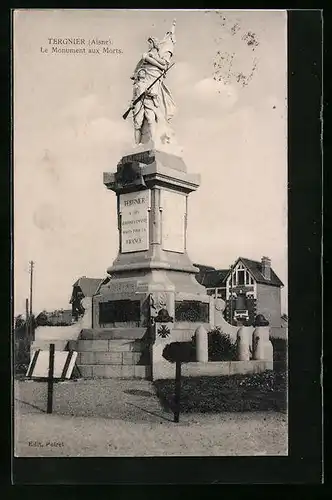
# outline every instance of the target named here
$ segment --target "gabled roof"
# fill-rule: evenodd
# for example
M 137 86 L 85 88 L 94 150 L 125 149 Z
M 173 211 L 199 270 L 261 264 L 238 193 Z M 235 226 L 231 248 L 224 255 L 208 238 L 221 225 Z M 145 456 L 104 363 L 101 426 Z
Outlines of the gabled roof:
M 262 266 L 261 262 L 241 257 L 239 257 L 234 265 L 234 266 L 240 261 L 246 266 L 251 273 L 257 283 L 266 284 L 274 286 L 284 286 L 282 282 L 275 273 L 271 267 L 271 279 L 269 280 L 264 277 L 262 273 Z
M 211 266 L 204 265 L 195 263 L 193 265 L 198 268 L 199 268 L 200 272 L 204 272 L 208 271 L 215 270 L 215 267 Z
M 220 270 L 215 270 L 206 272 L 201 283 L 203 285 L 207 288 L 215 288 L 225 286 L 225 280 L 228 274 L 229 270 L 227 269 L 218 269 Z
M 197 281 L 201 284 L 203 284 L 204 277 L 207 272 L 213 270 L 215 270 L 215 268 L 211 266 L 208 266 L 200 264 L 194 263 L 193 265 L 199 269 L 199 271 L 195 276 Z
M 81 277 L 74 283 L 73 287 L 79 286 L 81 290 L 85 297 L 92 297 L 96 292 L 99 286 L 104 279 L 98 278 L 93 278 Z
M 196 280 L 201 284 L 208 288 L 214 288 L 219 286 L 223 283 L 226 276 L 229 270 L 224 270 L 220 269 L 218 270 L 211 266 L 207 266 L 199 264 L 194 264 L 194 266 L 199 268 L 200 272 L 196 274 Z
M 226 280 L 230 273 L 230 269 L 216 269 L 212 267 L 198 264 L 193 264 L 201 270 L 196 275 L 196 280 L 207 288 L 216 288 L 226 286 Z M 257 283 L 267 284 L 273 286 L 284 286 L 271 267 L 271 279 L 267 280 L 262 273 L 262 266 L 261 262 L 239 257 L 233 266 L 234 268 L 240 260 L 250 272 Z

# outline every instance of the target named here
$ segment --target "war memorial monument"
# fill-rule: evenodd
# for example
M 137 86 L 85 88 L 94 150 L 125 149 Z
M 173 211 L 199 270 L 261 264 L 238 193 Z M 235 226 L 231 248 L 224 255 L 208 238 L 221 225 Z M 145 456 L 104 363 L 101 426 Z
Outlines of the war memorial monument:
M 133 83 L 132 102 L 122 118 L 133 120 L 133 147 L 120 158 L 115 172 L 104 172 L 103 182 L 117 206 L 119 244 L 117 257 L 107 270 L 107 276 L 91 299 L 83 299 L 84 315 L 76 326 L 77 334 L 70 337 L 67 347 L 78 352 L 77 362 L 82 378 L 110 378 L 115 377 L 156 379 L 174 375 L 174 366 L 163 358 L 163 349 L 172 342 L 188 342 L 196 335 L 196 362 L 188 363 L 186 374 L 226 374 L 264 370 L 272 367 L 272 347 L 267 326 L 255 324 L 256 328 L 230 325 L 223 317 L 224 301 L 207 295 L 206 288 L 197 281 L 195 276 L 198 271 L 187 254 L 187 219 L 189 207 L 189 195 L 200 186 L 200 175 L 189 172 L 183 159 L 181 147 L 177 143 L 171 123 L 177 106 L 167 83 L 168 71 L 177 71 L 173 59 L 176 45 L 174 20 L 171 30 L 166 33 L 163 39 L 148 38 L 148 51 L 142 55 L 130 77 Z M 238 362 L 208 362 L 208 331 L 218 326 L 238 344 Z

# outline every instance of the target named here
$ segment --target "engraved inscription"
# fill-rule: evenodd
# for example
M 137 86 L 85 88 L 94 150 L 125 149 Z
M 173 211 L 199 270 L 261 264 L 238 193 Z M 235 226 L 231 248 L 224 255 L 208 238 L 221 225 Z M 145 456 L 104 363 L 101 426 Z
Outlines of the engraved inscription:
M 144 191 L 122 194 L 120 196 L 121 229 L 121 252 L 123 253 L 148 250 L 149 246 L 149 226 L 148 211 L 150 207 L 150 190 L 144 190 Z
M 112 293 L 120 293 L 118 294 L 125 293 L 134 293 L 136 290 L 136 284 L 134 283 L 112 283 L 112 281 L 109 285 L 109 291 Z

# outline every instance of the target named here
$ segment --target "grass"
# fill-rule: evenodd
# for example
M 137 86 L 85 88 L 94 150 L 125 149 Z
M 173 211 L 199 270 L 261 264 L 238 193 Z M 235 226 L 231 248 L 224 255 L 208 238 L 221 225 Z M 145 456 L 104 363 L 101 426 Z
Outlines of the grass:
M 183 377 L 181 383 L 181 397 L 180 404 L 181 412 L 190 413 L 190 412 L 207 413 L 253 411 L 275 411 L 286 412 L 287 402 L 287 384 L 285 372 L 277 373 L 269 370 L 259 374 L 206 377 Z M 155 380 L 154 385 L 162 405 L 166 408 L 174 411 L 174 378 L 164 380 Z

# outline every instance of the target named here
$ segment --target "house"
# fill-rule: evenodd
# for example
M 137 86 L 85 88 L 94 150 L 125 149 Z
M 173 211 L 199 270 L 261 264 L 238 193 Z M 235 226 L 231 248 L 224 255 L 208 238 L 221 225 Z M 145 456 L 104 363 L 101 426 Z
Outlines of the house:
M 283 284 L 271 267 L 271 260 L 267 257 L 262 257 L 261 262 L 241 257 L 239 257 L 233 265 L 228 269 L 216 269 L 206 266 L 194 265 L 200 269 L 195 278 L 207 288 L 207 294 L 222 298 L 226 303 L 224 315 L 226 320 L 232 324 L 239 324 L 252 325 L 256 314 L 263 314 L 270 323 L 271 335 L 275 337 L 284 336 L 285 328 L 282 327 L 281 308 L 281 288 Z
M 76 281 L 73 285 L 73 289 L 70 301 L 70 304 L 72 304 L 72 315 L 75 320 L 84 313 L 84 311 L 81 304 L 81 300 L 86 297 L 91 297 L 95 295 L 104 279 L 96 278 L 87 278 L 85 275 Z
M 230 269 L 218 269 L 218 270 L 213 267 L 204 265 L 196 264 L 193 265 L 199 269 L 199 273 L 196 274 L 196 280 L 201 284 L 206 287 L 207 293 L 209 295 L 226 300 L 226 278 Z

